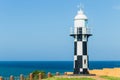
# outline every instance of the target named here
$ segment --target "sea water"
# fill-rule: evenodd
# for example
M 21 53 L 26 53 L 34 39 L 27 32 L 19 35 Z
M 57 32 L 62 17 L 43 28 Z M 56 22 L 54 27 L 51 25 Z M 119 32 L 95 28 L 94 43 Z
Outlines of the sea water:
M 50 72 L 54 74 L 57 72 L 64 73 L 64 72 L 73 71 L 73 61 L 1 61 L 0 64 L 0 76 L 7 77 L 11 75 L 18 76 L 21 74 L 27 75 L 32 72 L 36 70 L 39 70 L 43 71 L 47 72 L 45 73 Z M 89 69 L 96 69 L 109 68 L 120 67 L 120 61 L 90 61 L 89 64 Z

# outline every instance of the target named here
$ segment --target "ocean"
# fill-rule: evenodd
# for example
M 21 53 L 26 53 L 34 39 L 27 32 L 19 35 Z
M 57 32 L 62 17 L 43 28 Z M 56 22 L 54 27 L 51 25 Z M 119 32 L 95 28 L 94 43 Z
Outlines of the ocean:
M 21 74 L 27 75 L 32 72 L 36 70 L 41 70 L 47 72 L 45 73 L 50 72 L 54 74 L 57 72 L 60 72 L 62 74 L 67 71 L 67 72 L 69 71 L 73 71 L 73 61 L 1 61 L 0 64 L 0 76 L 7 77 L 11 75 L 18 76 Z M 98 69 L 109 68 L 120 67 L 120 61 L 90 61 L 89 64 L 89 69 Z

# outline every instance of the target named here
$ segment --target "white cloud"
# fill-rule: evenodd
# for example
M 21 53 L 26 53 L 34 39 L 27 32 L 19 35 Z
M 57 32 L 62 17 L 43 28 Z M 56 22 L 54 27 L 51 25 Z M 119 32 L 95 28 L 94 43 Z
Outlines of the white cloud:
M 116 5 L 116 6 L 111 7 L 115 10 L 120 10 L 120 5 Z

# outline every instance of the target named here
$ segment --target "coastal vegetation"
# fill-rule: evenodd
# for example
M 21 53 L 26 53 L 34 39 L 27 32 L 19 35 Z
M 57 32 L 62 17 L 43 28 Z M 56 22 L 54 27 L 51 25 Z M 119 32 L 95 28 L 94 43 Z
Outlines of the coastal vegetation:
M 32 72 L 33 78 L 34 80 L 38 80 L 40 72 L 41 74 L 43 79 L 46 80 L 94 80 L 96 79 L 88 78 L 64 78 L 60 77 L 62 78 L 58 77 L 60 78 L 54 77 L 52 74 L 51 78 L 48 78 L 46 73 L 47 72 L 43 71 L 36 70 Z
M 120 80 L 120 77 L 116 77 L 108 76 L 102 76 L 100 77 L 108 80 Z
M 34 79 L 38 79 L 39 77 L 39 73 L 41 73 L 42 77 L 43 78 L 47 78 L 46 72 L 44 71 L 43 71 L 36 70 L 32 72 L 33 77 Z
M 43 71 L 36 70 L 32 72 L 33 80 L 38 80 L 39 78 L 39 74 L 43 75 L 42 76 L 42 79 L 45 80 L 96 80 L 97 78 L 97 77 L 93 79 L 92 77 L 88 78 L 90 77 L 83 77 L 77 78 L 71 77 L 73 78 L 67 77 L 69 78 L 64 77 L 66 78 L 60 77 L 56 77 L 53 75 L 50 76 L 52 77 L 48 77 L 48 73 L 47 75 L 45 71 Z M 116 77 L 106 76 L 100 76 L 101 79 L 110 80 L 120 80 L 120 77 Z M 29 80 L 29 78 L 27 79 Z

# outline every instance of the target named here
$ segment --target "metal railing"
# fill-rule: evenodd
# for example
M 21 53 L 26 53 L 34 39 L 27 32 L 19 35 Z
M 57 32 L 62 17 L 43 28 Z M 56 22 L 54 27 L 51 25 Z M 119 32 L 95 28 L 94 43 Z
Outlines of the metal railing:
M 84 27 L 76 27 L 72 28 L 71 26 L 70 30 L 70 34 L 91 34 L 91 32 L 90 28 Z

